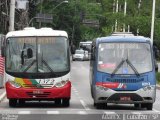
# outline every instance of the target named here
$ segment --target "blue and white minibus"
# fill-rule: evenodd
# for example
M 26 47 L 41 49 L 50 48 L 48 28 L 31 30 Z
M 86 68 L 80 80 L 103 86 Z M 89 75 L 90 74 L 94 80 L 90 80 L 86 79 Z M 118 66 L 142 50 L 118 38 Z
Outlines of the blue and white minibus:
M 124 35 L 110 35 L 112 36 L 98 38 L 94 40 L 93 39 L 91 51 L 90 72 L 90 77 L 91 93 L 94 101 L 94 105 L 99 109 L 107 106 L 107 102 L 108 103 L 134 104 L 135 107 L 147 108 L 147 110 L 152 110 L 153 104 L 155 102 L 156 92 L 156 87 L 155 68 L 153 52 L 152 45 L 150 39 L 142 36 Z

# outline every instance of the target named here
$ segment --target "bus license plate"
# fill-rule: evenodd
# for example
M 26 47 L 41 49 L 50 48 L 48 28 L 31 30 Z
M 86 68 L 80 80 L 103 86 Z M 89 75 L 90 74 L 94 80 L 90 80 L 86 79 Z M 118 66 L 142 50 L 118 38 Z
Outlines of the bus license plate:
M 37 82 L 40 84 L 53 84 L 54 80 L 50 79 L 42 79 Z
M 131 97 L 126 96 L 128 97 L 124 96 L 119 98 L 121 99 L 119 100 L 124 101 L 131 101 Z

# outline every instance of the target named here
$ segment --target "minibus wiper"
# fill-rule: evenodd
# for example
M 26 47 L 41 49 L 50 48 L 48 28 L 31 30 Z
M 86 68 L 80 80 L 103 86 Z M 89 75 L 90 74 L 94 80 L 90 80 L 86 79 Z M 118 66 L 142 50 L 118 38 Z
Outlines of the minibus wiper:
M 114 74 L 115 76 L 115 74 L 124 63 L 124 62 L 127 60 L 123 59 L 122 60 L 118 65 L 113 71 L 111 75 L 112 78 Z
M 33 60 L 31 64 L 25 69 L 24 70 L 23 72 L 26 72 L 36 61 L 37 60 Z
M 54 72 L 52 69 L 44 59 L 42 59 L 42 61 L 53 74 Z
M 130 66 L 137 76 L 140 76 L 139 72 L 137 70 L 133 65 L 127 57 L 126 61 L 128 64 Z

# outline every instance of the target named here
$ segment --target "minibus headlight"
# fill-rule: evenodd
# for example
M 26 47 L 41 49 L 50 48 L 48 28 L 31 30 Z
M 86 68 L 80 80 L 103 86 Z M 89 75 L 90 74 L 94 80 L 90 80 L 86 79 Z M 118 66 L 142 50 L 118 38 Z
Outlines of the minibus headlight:
M 143 88 L 144 91 L 155 89 L 154 88 L 153 86 L 146 86 L 144 87 Z
M 56 82 L 54 86 L 58 88 L 58 87 L 62 87 L 66 85 L 67 84 L 69 80 L 61 80 L 63 81 Z
M 98 85 L 97 87 L 98 89 L 107 91 L 108 89 L 108 88 L 101 86 Z
M 22 86 L 20 84 L 13 81 L 11 81 L 9 82 L 11 86 L 16 88 L 20 88 Z

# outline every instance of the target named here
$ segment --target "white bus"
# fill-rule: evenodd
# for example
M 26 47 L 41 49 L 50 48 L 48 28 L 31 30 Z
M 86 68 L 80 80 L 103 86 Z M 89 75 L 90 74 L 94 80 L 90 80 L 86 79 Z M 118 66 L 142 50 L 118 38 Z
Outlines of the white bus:
M 18 104 L 24 104 L 24 102 L 32 100 L 36 101 L 47 100 L 54 100 L 56 105 L 62 105 L 68 108 L 71 95 L 70 69 L 69 43 L 67 32 L 63 31 L 54 30 L 50 28 L 43 28 L 39 29 L 31 28 L 25 28 L 24 30 L 16 31 L 9 32 L 6 36 L 5 44 L 5 50 L 1 52 L 5 53 L 5 71 L 6 89 L 7 97 L 9 100 L 9 105 L 14 108 Z

